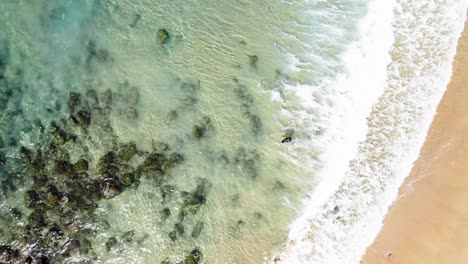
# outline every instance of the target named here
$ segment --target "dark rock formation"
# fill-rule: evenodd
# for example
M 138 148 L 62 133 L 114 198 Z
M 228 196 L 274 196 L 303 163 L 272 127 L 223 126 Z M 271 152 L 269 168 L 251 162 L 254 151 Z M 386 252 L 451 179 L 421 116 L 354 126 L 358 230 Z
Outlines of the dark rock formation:
M 156 36 L 156 40 L 157 44 L 161 45 L 166 44 L 169 40 L 170 36 L 168 32 L 164 29 L 161 29 L 157 32 Z

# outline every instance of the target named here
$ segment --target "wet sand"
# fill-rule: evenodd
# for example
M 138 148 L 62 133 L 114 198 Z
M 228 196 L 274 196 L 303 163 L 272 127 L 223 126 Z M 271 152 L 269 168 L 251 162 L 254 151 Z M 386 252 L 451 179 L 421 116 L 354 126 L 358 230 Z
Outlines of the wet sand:
M 367 250 L 362 260 L 362 264 L 395 263 L 427 264 L 436 263 L 468 263 L 468 22 L 465 22 L 465 30 L 459 41 L 454 63 L 452 79 L 438 108 L 419 158 L 415 163 L 411 173 L 400 188 L 397 200 L 390 208 L 380 232 L 373 243 Z M 392 252 L 390 257 L 385 256 L 388 252 Z

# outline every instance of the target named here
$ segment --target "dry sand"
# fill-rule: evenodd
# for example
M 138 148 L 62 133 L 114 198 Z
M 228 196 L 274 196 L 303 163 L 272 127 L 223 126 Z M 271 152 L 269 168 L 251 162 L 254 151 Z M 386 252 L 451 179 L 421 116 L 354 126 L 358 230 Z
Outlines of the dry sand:
M 465 31 L 459 41 L 457 52 L 454 63 L 452 79 L 444 96 L 440 103 L 419 158 L 416 162 L 411 172 L 400 189 L 398 200 L 391 206 L 385 219 L 383 227 L 373 243 L 367 250 L 362 260 L 363 264 L 395 263 L 408 264 L 420 264 L 445 263 L 449 264 L 468 263 L 468 22 L 465 22 Z M 392 253 L 389 258 L 384 257 L 388 251 Z

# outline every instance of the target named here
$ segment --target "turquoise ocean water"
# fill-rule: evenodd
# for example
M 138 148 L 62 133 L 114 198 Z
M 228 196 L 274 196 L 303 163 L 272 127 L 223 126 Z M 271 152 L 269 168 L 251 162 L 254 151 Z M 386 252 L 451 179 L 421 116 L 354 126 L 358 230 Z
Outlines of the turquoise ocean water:
M 436 107 L 450 76 L 451 63 L 466 14 L 467 1 L 395 1 L 333 0 L 315 1 L 175 0 L 171 1 L 59 0 L 1 0 L 0 9 L 0 263 L 356 263 L 378 230 L 382 217 L 416 156 Z M 281 142 L 287 136 L 292 142 Z

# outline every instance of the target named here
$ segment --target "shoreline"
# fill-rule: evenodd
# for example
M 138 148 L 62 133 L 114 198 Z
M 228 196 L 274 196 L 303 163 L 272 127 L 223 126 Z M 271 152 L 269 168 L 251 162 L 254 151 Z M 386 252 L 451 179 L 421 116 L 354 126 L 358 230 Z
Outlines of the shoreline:
M 464 31 L 460 37 L 453 65 L 452 78 L 440 103 L 417 161 L 414 164 L 410 174 L 401 186 L 396 201 L 390 206 L 382 227 L 374 241 L 367 249 L 360 263 L 468 263 L 468 228 L 465 224 L 468 220 L 468 166 L 463 165 L 468 159 L 468 19 Z M 391 256 L 385 257 L 389 251 Z

